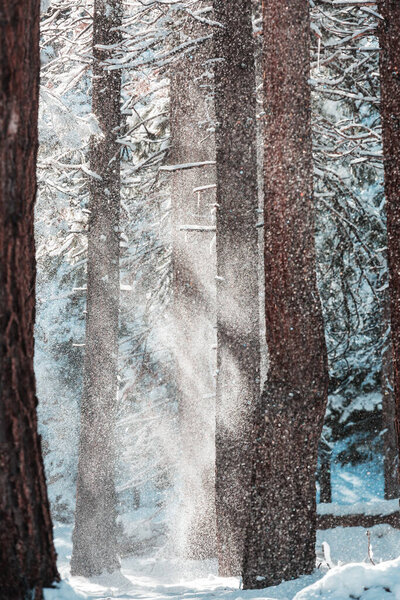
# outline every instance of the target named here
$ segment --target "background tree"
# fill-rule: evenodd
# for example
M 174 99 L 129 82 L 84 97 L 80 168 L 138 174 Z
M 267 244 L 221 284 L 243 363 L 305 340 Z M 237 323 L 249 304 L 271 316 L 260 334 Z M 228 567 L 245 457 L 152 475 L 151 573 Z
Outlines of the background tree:
M 54 0 L 41 19 L 41 97 L 39 117 L 40 150 L 38 169 L 39 191 L 35 222 L 38 264 L 38 310 L 35 334 L 36 348 L 35 365 L 40 395 L 39 418 L 44 440 L 45 462 L 54 519 L 73 522 L 78 458 L 79 414 L 83 373 L 89 197 L 88 156 L 91 136 L 100 131 L 91 110 L 92 1 Z M 117 413 L 117 465 L 118 511 L 124 526 L 123 545 L 163 544 L 166 523 L 157 518 L 160 503 L 164 502 L 175 474 L 179 444 L 169 444 L 176 431 L 168 348 L 164 338 L 166 306 L 170 288 L 170 246 L 165 234 L 169 203 L 165 183 L 157 174 L 168 149 L 168 79 L 151 63 L 146 67 L 122 70 L 121 108 L 122 124 L 118 137 L 121 153 L 121 180 L 120 267 L 121 279 L 119 357 L 120 392 Z M 123 21 L 124 35 L 132 49 L 140 45 L 141 36 L 150 29 L 153 46 L 151 57 L 161 53 L 168 26 L 153 29 L 154 20 L 164 15 L 156 5 L 150 9 L 134 4 L 124 7 Z M 112 62 L 122 65 L 128 51 L 117 45 Z M 128 525 L 124 518 L 137 504 L 140 495 L 140 510 Z M 143 538 L 142 527 L 143 509 L 150 524 Z M 148 49 L 142 45 L 141 50 L 149 58 Z M 151 412 L 154 420 L 141 418 Z
M 39 47 L 39 2 L 6 0 L 0 5 L 0 80 L 0 253 L 0 449 L 0 594 L 2 598 L 25 600 L 28 596 L 38 600 L 43 599 L 43 588 L 51 586 L 58 578 L 52 535 L 52 527 L 42 459 L 40 438 L 37 432 L 37 403 L 33 365 L 34 344 L 33 335 L 35 311 L 35 247 L 33 226 L 36 191 L 36 163 L 38 143 Z
M 215 400 L 215 248 L 213 239 L 215 235 L 215 143 L 212 128 L 213 108 L 209 77 L 211 50 L 211 40 L 203 40 L 198 46 L 183 53 L 171 67 L 170 92 L 170 149 L 168 159 L 172 170 L 171 185 L 172 263 L 172 304 L 174 339 L 173 346 L 182 453 L 183 498 L 182 551 L 187 557 L 207 558 L 215 554 L 214 434 Z M 183 12 L 177 41 L 183 44 L 191 39 L 202 39 L 207 32 L 205 27 Z
M 312 69 L 311 73 L 314 170 L 315 176 L 317 271 L 324 316 L 330 375 L 329 395 L 323 437 L 327 443 L 320 446 L 320 476 L 330 467 L 336 483 L 333 492 L 333 501 L 368 500 L 383 492 L 382 454 L 385 458 L 385 486 L 391 485 L 388 479 L 391 471 L 393 436 L 387 426 L 387 410 L 392 405 L 387 378 L 390 338 L 387 309 L 386 217 L 384 204 L 381 135 L 379 109 L 379 50 L 377 40 L 377 12 L 363 3 L 329 3 L 317 0 L 312 7 Z M 327 477 L 319 477 L 321 502 L 330 497 L 326 487 Z M 354 486 L 348 486 L 341 474 L 343 468 L 354 476 Z M 358 486 L 364 478 L 370 484 L 360 493 Z
M 121 122 L 121 73 L 119 68 L 111 70 L 113 53 L 121 38 L 122 4 L 120 0 L 95 0 L 93 19 L 93 61 L 92 110 L 97 119 L 101 133 L 93 137 L 90 150 L 90 168 L 86 167 L 90 182 L 90 189 L 87 273 L 87 303 L 83 394 L 81 406 L 81 420 L 73 550 L 71 561 L 71 573 L 79 575 L 90 576 L 106 571 L 112 572 L 120 566 L 117 554 L 115 468 L 115 434 L 118 384 L 118 350 L 120 282 L 119 261 L 120 171 L 120 146 L 117 139 Z
M 260 341 L 258 265 L 259 261 L 257 219 L 258 203 L 256 110 L 256 83 L 251 0 L 239 0 L 231 7 L 225 1 L 215 0 L 214 5 L 214 18 L 220 24 L 214 32 L 215 54 L 214 70 L 216 125 L 217 188 L 217 338 L 216 453 L 216 503 L 219 570 L 222 576 L 231 576 L 241 572 L 243 546 L 249 509 L 251 438 L 252 417 L 260 396 Z
M 400 241 L 400 204 L 399 200 L 400 178 L 400 5 L 392 0 L 379 0 L 378 4 L 382 20 L 379 26 L 380 57 L 381 113 L 383 145 L 384 175 L 386 201 L 388 252 L 390 309 L 391 321 L 391 334 L 393 353 L 393 371 L 395 410 L 395 424 L 398 442 L 400 448 Z
M 169 182 L 174 178 L 157 173 L 168 151 L 169 133 L 168 121 L 169 77 L 174 61 L 197 47 L 197 35 L 181 38 L 180 30 L 183 24 L 207 21 L 204 10 L 155 4 L 150 7 L 131 3 L 124 6 L 123 23 L 124 46 L 115 47 L 112 62 L 122 68 L 121 110 L 122 122 L 118 137 L 121 153 L 121 177 L 120 270 L 121 276 L 119 366 L 120 388 L 117 415 L 117 467 L 118 513 L 125 532 L 120 541 L 124 549 L 142 550 L 165 543 L 167 533 L 180 540 L 187 520 L 178 502 L 172 504 L 171 499 L 180 496 L 181 469 L 179 432 L 171 355 L 170 334 L 165 316 L 172 289 Z M 91 75 L 92 7 L 90 1 L 54 0 L 42 20 L 41 135 L 39 170 L 40 193 L 36 221 L 39 257 L 39 322 L 36 330 L 38 383 L 43 401 L 41 409 L 41 427 L 46 443 L 46 466 L 49 478 L 52 507 L 58 519 L 70 522 L 73 514 L 77 465 L 77 435 L 79 431 L 79 404 L 84 346 L 84 314 L 90 179 L 87 175 L 89 138 L 99 130 L 91 113 Z M 191 195 L 196 212 L 199 195 L 205 222 L 212 223 L 213 188 Z M 203 239 L 207 260 L 213 260 L 215 232 L 197 233 L 197 241 Z M 207 434 L 210 448 L 213 442 L 214 418 L 207 408 L 214 398 L 205 398 L 203 407 L 210 430 Z M 213 479 L 213 451 L 202 454 Z M 210 73 L 206 66 L 200 86 L 210 87 Z M 190 232 L 181 231 L 182 237 L 194 242 Z M 203 349 L 215 360 L 215 349 Z M 208 136 L 207 126 L 203 124 L 198 130 Z M 207 376 L 212 377 L 214 367 L 209 363 Z M 205 170 L 201 168 L 200 185 L 204 180 Z
M 318 443 L 322 429 L 327 397 L 328 374 L 322 315 L 316 281 L 314 235 L 313 175 L 311 121 L 310 62 L 310 14 L 307 0 L 274 2 L 269 0 L 264 5 L 265 164 L 265 304 L 267 344 L 269 351 L 269 367 L 267 379 L 255 423 L 251 510 L 244 554 L 243 583 L 246 588 L 267 587 L 312 571 L 315 566 L 316 513 L 315 483 Z
M 79 415 L 82 381 L 85 322 L 85 300 L 86 272 L 88 177 L 79 167 L 86 155 L 90 137 L 99 130 L 91 115 L 90 86 L 91 19 L 84 3 L 60 0 L 52 3 L 41 19 L 41 79 L 39 116 L 38 195 L 36 204 L 35 226 L 37 268 L 37 310 L 35 332 L 35 369 L 40 402 L 38 414 L 43 441 L 44 456 L 52 514 L 55 521 L 73 522 L 76 489 L 79 437 Z M 79 56 L 79 71 L 73 60 L 71 56 Z
M 398 473 L 399 455 L 399 450 L 396 426 L 396 407 L 394 385 L 394 373 L 393 368 L 394 364 L 391 328 L 390 323 L 390 303 L 389 294 L 386 292 L 386 299 L 384 307 L 383 320 L 383 326 L 385 329 L 383 336 L 385 341 L 382 354 L 382 409 L 383 453 L 384 479 L 384 495 L 385 499 L 393 499 L 399 497 L 400 490 Z

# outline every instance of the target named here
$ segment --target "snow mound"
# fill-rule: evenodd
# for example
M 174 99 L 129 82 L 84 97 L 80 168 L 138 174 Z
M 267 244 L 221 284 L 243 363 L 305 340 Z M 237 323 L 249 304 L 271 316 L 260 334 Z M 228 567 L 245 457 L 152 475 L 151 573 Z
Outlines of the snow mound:
M 44 596 L 45 600 L 80 600 L 87 599 L 87 595 L 81 593 L 73 589 L 66 581 L 62 581 L 53 588 L 44 590 Z
M 355 563 L 333 568 L 320 580 L 296 594 L 294 600 L 374 600 L 400 600 L 400 558 L 392 561 L 383 562 L 377 565 L 362 563 Z

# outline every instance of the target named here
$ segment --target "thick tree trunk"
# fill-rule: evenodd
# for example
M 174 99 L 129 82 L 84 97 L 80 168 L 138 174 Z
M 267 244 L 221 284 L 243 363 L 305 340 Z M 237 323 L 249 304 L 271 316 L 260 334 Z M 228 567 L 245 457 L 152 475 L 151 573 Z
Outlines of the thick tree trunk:
M 212 164 L 188 169 L 177 169 L 172 175 L 173 287 L 174 349 L 181 435 L 182 441 L 183 491 L 178 538 L 181 552 L 187 557 L 201 559 L 215 555 L 214 437 L 215 433 L 215 333 L 215 255 L 214 238 L 215 168 Z M 183 56 L 175 66 L 171 77 L 170 106 L 171 147 L 169 157 L 170 166 L 215 160 L 214 136 L 209 130 L 212 123 L 212 105 L 208 79 L 205 75 L 210 52 L 208 43 Z M 204 35 L 192 21 L 185 25 L 185 33 L 193 37 Z M 206 188 L 195 192 L 199 188 Z
M 37 127 L 39 80 L 39 0 L 3 0 L 0 4 L 0 238 L 0 511 L 0 597 L 9 600 L 43 599 L 42 589 L 51 585 L 58 578 L 40 440 L 37 430 L 37 404 L 33 363 L 34 345 L 33 332 L 35 312 L 35 279 L 34 206 L 36 191 L 36 162 L 38 143 Z
M 260 398 L 260 335 L 258 265 L 259 261 L 257 219 L 258 201 L 257 167 L 256 86 L 251 0 L 237 0 L 232 6 L 223 0 L 214 0 L 214 19 L 224 27 L 215 29 L 215 88 L 217 175 L 217 334 L 218 338 L 217 365 L 216 426 L 216 501 L 218 554 L 220 574 L 226 576 L 239 574 L 242 566 L 243 547 L 249 510 L 251 462 L 251 432 L 254 409 Z
M 96 47 L 113 46 L 119 43 L 122 7 L 121 0 L 95 0 L 93 23 L 93 57 L 92 109 L 103 135 L 93 138 L 91 145 L 90 166 L 90 210 L 87 271 L 87 305 L 84 371 L 84 387 L 81 408 L 81 424 L 75 522 L 71 568 L 72 574 L 89 576 L 106 571 L 111 572 L 119 567 L 116 538 L 116 494 L 114 481 L 115 453 L 114 441 L 117 394 L 118 339 L 119 317 L 119 224 L 120 202 L 120 148 L 117 140 L 121 117 L 120 108 L 121 74 L 119 70 L 107 71 L 103 61 L 112 58 L 112 51 Z
M 315 566 L 317 450 L 325 413 L 328 377 L 322 314 L 316 281 L 314 235 L 313 172 L 311 126 L 310 69 L 310 21 L 308 0 L 265 0 L 264 5 L 264 72 L 266 121 L 265 136 L 265 293 L 266 333 L 269 352 L 269 371 L 255 425 L 252 482 L 252 505 L 245 547 L 243 580 L 245 588 L 261 588 L 311 572 Z
M 381 113 L 383 140 L 384 173 L 385 185 L 387 220 L 389 286 L 393 359 L 394 401 L 395 407 L 393 416 L 397 437 L 397 453 L 400 447 L 400 199 L 399 195 L 400 185 L 400 4 L 395 0 L 379 0 L 378 4 L 383 18 L 379 25 L 380 57 Z

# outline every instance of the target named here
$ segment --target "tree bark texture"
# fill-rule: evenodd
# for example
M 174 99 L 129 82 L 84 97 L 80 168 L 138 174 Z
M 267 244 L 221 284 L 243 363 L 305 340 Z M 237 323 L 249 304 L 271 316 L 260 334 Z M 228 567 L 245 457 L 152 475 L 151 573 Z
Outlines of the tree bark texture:
M 317 516 L 317 526 L 319 530 L 332 529 L 338 527 L 361 527 L 368 529 L 377 525 L 384 524 L 389 525 L 394 528 L 400 529 L 400 513 L 399 511 L 384 515 L 367 515 L 363 514 L 341 515 L 326 514 Z
M 393 349 L 394 412 L 394 422 L 397 438 L 397 453 L 400 447 L 400 199 L 399 195 L 400 185 L 400 4 L 395 0 L 379 0 L 378 4 L 382 18 L 379 24 L 380 59 L 381 113 L 383 144 L 384 174 L 386 201 L 388 249 L 389 283 L 392 345 Z
M 316 513 L 316 474 L 318 445 L 322 429 L 327 399 L 328 373 L 322 314 L 316 280 L 314 234 L 313 175 L 311 125 L 310 68 L 310 21 L 308 0 L 265 0 L 263 13 L 264 23 L 264 71 L 265 119 L 265 297 L 266 333 L 269 355 L 269 371 L 255 423 L 252 480 L 252 503 L 244 556 L 243 583 L 245 588 L 262 588 L 312 572 L 315 566 Z
M 36 163 L 38 142 L 39 44 L 39 0 L 3 0 L 0 4 L 0 239 L 0 523 L 0 597 L 9 600 L 43 599 L 43 589 L 59 579 L 56 567 L 56 559 L 42 457 L 40 437 L 37 432 L 37 403 L 33 361 L 34 350 L 35 280 L 34 206 L 36 194 Z
M 395 424 L 395 402 L 393 370 L 393 351 L 390 327 L 390 307 L 389 296 L 385 295 L 384 299 L 383 314 L 383 333 L 386 337 L 386 342 L 382 354 L 381 386 L 382 388 L 382 419 L 384 463 L 384 491 L 385 499 L 399 498 L 398 463 L 399 458 L 398 445 Z
M 219 570 L 222 576 L 240 575 L 242 565 L 243 547 L 250 505 L 251 445 L 251 433 L 254 410 L 260 398 L 260 330 L 259 307 L 259 255 L 257 222 L 258 198 L 257 167 L 256 85 L 252 16 L 252 4 L 250 0 L 237 0 L 232 5 L 222 0 L 214 0 L 214 19 L 224 27 L 217 27 L 214 32 L 215 54 L 215 99 L 216 121 L 217 189 L 217 382 L 216 409 L 216 503 Z
M 330 445 L 321 439 L 319 447 L 319 456 L 320 462 L 318 474 L 318 479 L 320 487 L 320 503 L 332 503 L 332 494 L 331 471 L 332 452 Z
M 183 493 L 178 536 L 180 551 L 187 557 L 201 559 L 215 555 L 214 437 L 215 433 L 215 281 L 215 232 L 207 229 L 215 227 L 215 166 L 207 165 L 173 172 L 171 185 L 172 201 L 172 240 L 174 351 L 181 437 L 182 443 Z M 169 163 L 175 165 L 215 160 L 214 136 L 210 130 L 213 117 L 210 84 L 206 74 L 209 69 L 210 47 L 208 43 L 182 56 L 174 67 L 171 76 L 170 101 L 170 121 L 171 135 Z M 190 20 L 184 27 L 185 35 L 194 38 L 202 37 L 205 33 Z M 196 188 L 206 188 L 196 193 Z M 198 230 L 189 229 L 197 226 Z
M 81 424 L 75 521 L 71 570 L 74 575 L 91 576 L 106 571 L 111 572 L 118 568 L 116 532 L 116 495 L 114 479 L 115 459 L 115 428 L 117 393 L 119 306 L 119 226 L 120 204 L 120 147 L 117 140 L 121 117 L 120 101 L 121 89 L 121 70 L 107 70 L 105 61 L 112 60 L 112 50 L 97 47 L 112 46 L 119 44 L 122 9 L 121 0 L 95 0 L 93 23 L 93 58 L 92 111 L 97 118 L 102 134 L 92 138 L 90 153 L 90 212 L 88 241 L 86 329 L 84 371 L 84 387 L 81 408 Z

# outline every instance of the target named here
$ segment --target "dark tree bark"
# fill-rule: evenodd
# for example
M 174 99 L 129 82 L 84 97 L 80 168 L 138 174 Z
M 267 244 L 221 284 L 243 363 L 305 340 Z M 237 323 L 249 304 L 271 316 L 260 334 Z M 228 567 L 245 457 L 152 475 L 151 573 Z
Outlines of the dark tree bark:
M 318 529 L 321 530 L 332 529 L 338 527 L 362 527 L 369 529 L 377 525 L 384 524 L 391 525 L 393 528 L 400 529 L 400 511 L 396 511 L 386 515 L 367 515 L 363 514 L 339 515 L 325 514 L 327 515 L 318 515 L 317 522 Z
M 215 319 L 215 262 L 213 209 L 215 200 L 215 167 L 210 164 L 205 166 L 174 170 L 171 183 L 172 199 L 173 301 L 175 373 L 182 444 L 183 490 L 180 535 L 182 546 L 180 550 L 186 557 L 200 559 L 215 555 L 214 439 L 215 425 Z M 208 79 L 205 74 L 210 53 L 209 44 L 203 44 L 182 57 L 172 69 L 170 95 L 170 117 L 171 137 L 169 159 L 170 166 L 215 161 L 214 135 L 209 131 L 212 123 L 212 105 Z M 204 31 L 190 19 L 184 26 L 186 35 L 195 38 L 204 37 Z M 193 191 L 199 188 L 207 188 L 197 192 Z
M 37 403 L 33 361 L 34 350 L 35 282 L 34 206 L 36 194 L 36 163 L 38 144 L 39 42 L 39 0 L 3 0 L 0 4 L 0 238 L 0 514 L 0 597 L 9 600 L 43 599 L 43 587 L 49 587 L 58 579 L 50 513 L 42 458 L 40 437 L 37 432 Z
M 84 368 L 84 387 L 81 408 L 81 424 L 76 505 L 71 572 L 76 575 L 91 576 L 106 571 L 111 572 L 119 567 L 116 537 L 116 495 L 114 479 L 115 457 L 115 423 L 117 396 L 118 339 L 119 317 L 119 228 L 120 202 L 120 148 L 117 140 L 121 117 L 120 105 L 121 83 L 121 70 L 107 70 L 104 61 L 112 59 L 112 51 L 101 49 L 96 46 L 113 46 L 119 43 L 122 8 L 121 0 L 95 0 L 93 23 L 93 56 L 92 109 L 103 135 L 92 138 L 90 154 L 90 213 L 88 238 L 86 332 Z
M 251 0 L 237 0 L 233 4 L 220 0 L 214 0 L 214 19 L 224 27 L 215 28 L 215 90 L 217 181 L 217 337 L 216 454 L 216 501 L 218 554 L 220 574 L 226 576 L 239 574 L 242 566 L 243 547 L 249 510 L 251 462 L 251 434 L 253 411 L 260 398 L 260 337 L 258 264 L 259 260 L 257 220 L 258 198 L 257 167 L 256 86 Z
M 397 453 L 400 447 L 400 200 L 399 196 L 400 184 L 400 4 L 395 0 L 379 0 L 378 4 L 383 20 L 379 23 L 380 60 L 381 112 L 383 143 L 384 173 L 386 201 L 388 250 L 389 284 L 392 344 L 393 350 L 394 412 L 394 421 L 397 438 Z
M 325 441 L 321 440 L 319 448 L 319 453 L 320 465 L 318 475 L 318 479 L 320 487 L 320 503 L 331 503 L 332 501 L 331 469 L 332 452 L 330 447 Z
M 262 588 L 311 572 L 315 566 L 316 512 L 316 474 L 318 443 L 322 429 L 327 398 L 328 373 L 322 314 L 316 281 L 314 235 L 313 174 L 311 126 L 310 67 L 310 21 L 308 0 L 265 0 L 264 5 L 264 73 L 266 122 L 265 127 L 265 293 L 266 333 L 269 352 L 269 369 L 258 415 L 255 421 L 252 482 L 252 503 L 244 556 L 243 582 L 245 588 Z
M 383 349 L 382 358 L 381 381 L 382 393 L 382 420 L 384 460 L 384 491 L 385 499 L 399 498 L 398 463 L 399 457 L 396 431 L 395 426 L 395 400 L 393 370 L 393 350 L 390 329 L 390 310 L 389 297 L 385 297 L 383 311 L 383 334 L 386 335 L 386 344 Z

